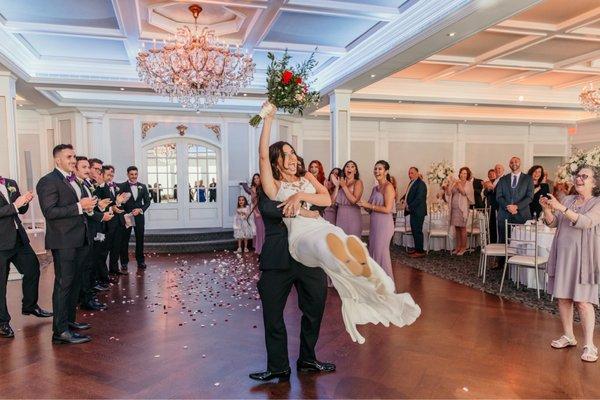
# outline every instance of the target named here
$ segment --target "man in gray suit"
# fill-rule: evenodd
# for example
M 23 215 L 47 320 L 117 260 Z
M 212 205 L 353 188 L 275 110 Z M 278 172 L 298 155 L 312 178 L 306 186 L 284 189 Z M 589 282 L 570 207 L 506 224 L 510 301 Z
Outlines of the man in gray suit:
M 497 222 L 499 242 L 504 243 L 506 235 L 505 228 L 505 222 L 507 219 L 509 223 L 524 223 L 531 218 L 529 206 L 533 199 L 534 185 L 531 177 L 521 171 L 521 160 L 517 157 L 512 157 L 509 164 L 511 173 L 499 178 L 499 182 L 496 186 L 496 198 L 498 205 L 498 216 Z

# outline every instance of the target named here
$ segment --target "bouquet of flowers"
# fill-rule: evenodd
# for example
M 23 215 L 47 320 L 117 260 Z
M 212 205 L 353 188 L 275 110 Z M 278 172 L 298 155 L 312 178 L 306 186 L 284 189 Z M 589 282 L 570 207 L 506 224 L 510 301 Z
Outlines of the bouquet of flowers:
M 446 179 L 454 174 L 454 169 L 448 162 L 444 160 L 444 161 L 436 163 L 434 161 L 431 165 L 427 174 L 427 179 L 430 184 L 436 183 L 441 186 Z
M 291 57 L 286 50 L 280 61 L 276 59 L 273 53 L 269 52 L 268 57 L 271 61 L 267 71 L 267 90 L 268 102 L 275 106 L 276 108 L 281 109 L 291 114 L 297 111 L 302 116 L 305 107 L 318 103 L 320 98 L 319 92 L 315 91 L 310 91 L 308 80 L 308 75 L 317 64 L 313 53 L 307 60 L 293 68 L 288 65 Z M 258 126 L 269 110 L 264 106 L 260 113 L 254 116 L 250 121 L 250 125 L 254 127 Z
M 574 148 L 571 157 L 563 164 L 558 167 L 557 177 L 559 182 L 566 182 L 572 180 L 573 174 L 581 167 L 585 165 L 594 166 L 600 166 L 600 146 L 596 146 L 588 151 Z

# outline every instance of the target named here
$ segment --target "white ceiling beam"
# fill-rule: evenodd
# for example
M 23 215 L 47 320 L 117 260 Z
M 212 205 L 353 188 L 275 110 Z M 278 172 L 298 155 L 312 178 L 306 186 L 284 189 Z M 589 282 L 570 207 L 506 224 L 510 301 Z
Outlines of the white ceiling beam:
M 140 34 L 137 16 L 137 5 L 128 0 L 114 0 L 115 12 L 119 17 L 123 24 L 122 28 L 126 35 L 126 39 L 124 43 L 131 65 L 136 65 L 136 57 L 140 48 Z
M 342 16 L 358 18 L 363 18 L 389 22 L 398 17 L 400 10 L 399 8 L 374 5 L 366 3 L 353 3 L 344 1 L 328 0 L 290 0 L 288 4 L 282 8 L 285 11 L 313 13 L 338 16 Z
M 494 86 L 505 86 L 519 81 L 531 76 L 536 75 L 546 71 L 539 71 L 530 70 L 522 72 L 491 82 L 490 84 Z
M 552 86 L 553 89 L 564 89 L 577 86 L 585 86 L 591 83 L 593 83 L 600 82 L 600 76 L 597 76 L 593 77 L 588 77 L 579 79 L 572 81 L 559 84 Z
M 600 18 L 600 6 L 593 9 L 582 14 L 580 14 L 561 23 L 557 25 L 557 30 L 564 32 L 568 32 L 592 23 L 597 22 Z
M 105 39 L 123 39 L 123 32 L 118 29 L 78 26 L 60 25 L 40 23 L 18 22 L 9 21 L 4 24 L 5 29 L 13 33 L 26 34 L 42 34 L 67 36 L 86 37 L 91 37 Z
M 421 81 L 426 82 L 430 82 L 442 79 L 453 75 L 457 72 L 462 70 L 468 66 L 460 65 L 454 65 L 437 72 L 429 75 L 421 79 Z
M 342 56 L 346 54 L 347 50 L 342 47 L 323 46 L 315 45 L 299 44 L 276 42 L 271 42 L 263 41 L 254 49 L 265 50 L 287 50 L 295 52 L 312 53 L 312 52 L 325 54 L 329 54 L 335 56 Z
M 270 0 L 268 8 L 262 11 L 244 39 L 243 47 L 250 51 L 251 51 L 261 43 L 278 17 L 281 12 L 281 8 L 287 4 L 288 0 Z
M 600 49 L 580 55 L 559 61 L 554 64 L 554 68 L 563 68 L 578 64 L 587 62 L 595 60 L 600 58 Z

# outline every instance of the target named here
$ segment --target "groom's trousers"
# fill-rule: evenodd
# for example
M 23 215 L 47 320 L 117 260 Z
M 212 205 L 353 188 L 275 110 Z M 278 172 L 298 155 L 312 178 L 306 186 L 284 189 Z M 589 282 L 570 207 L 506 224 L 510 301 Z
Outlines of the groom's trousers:
M 289 366 L 287 343 L 287 333 L 284 320 L 284 310 L 291 288 L 295 286 L 298 296 L 298 306 L 302 312 L 301 325 L 299 360 L 306 361 L 312 361 L 316 360 L 315 347 L 318 338 L 327 295 L 327 288 L 326 275 L 321 268 L 309 268 L 293 260 L 289 269 L 263 270 L 258 283 L 258 288 L 262 304 L 268 362 L 267 367 L 269 371 L 278 372 L 286 370 Z

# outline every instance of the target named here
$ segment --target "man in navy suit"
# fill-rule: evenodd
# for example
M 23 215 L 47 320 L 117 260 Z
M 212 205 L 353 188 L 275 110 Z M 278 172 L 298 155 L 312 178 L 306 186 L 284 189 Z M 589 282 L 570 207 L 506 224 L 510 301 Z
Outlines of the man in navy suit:
M 533 199 L 534 185 L 531 177 L 521 171 L 521 160 L 517 157 L 512 157 L 509 165 L 512 172 L 500 178 L 496 187 L 496 199 L 498 206 L 498 218 L 497 216 L 498 238 L 500 243 L 504 242 L 506 237 L 505 226 L 505 221 L 512 223 L 524 223 L 531 218 L 530 210 L 529 206 Z
M 408 172 L 410 180 L 405 199 L 406 205 L 404 215 L 410 215 L 410 220 L 411 230 L 414 241 L 414 251 L 409 257 L 425 257 L 423 233 L 423 226 L 425 218 L 427 214 L 427 186 L 420 177 L 418 168 L 412 166 Z

